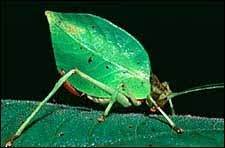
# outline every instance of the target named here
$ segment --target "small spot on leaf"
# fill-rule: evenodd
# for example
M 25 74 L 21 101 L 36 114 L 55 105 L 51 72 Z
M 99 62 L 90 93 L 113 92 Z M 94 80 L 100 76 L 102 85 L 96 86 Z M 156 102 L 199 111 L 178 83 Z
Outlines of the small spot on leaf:
M 64 134 L 65 133 L 61 132 L 60 131 L 59 136 L 63 136 Z
M 122 86 L 122 91 L 125 91 L 125 86 L 122 82 L 121 88 Z
M 104 67 L 107 69 L 109 69 L 109 66 L 107 65 Z
M 95 26 L 94 25 L 91 26 L 94 30 Z
M 153 147 L 153 145 L 151 144 L 147 145 L 150 147 Z
M 128 71 L 123 71 L 124 74 L 128 73 Z
M 121 87 L 124 88 L 126 86 L 122 83 Z
M 88 59 L 88 63 L 91 63 L 93 61 L 93 57 L 89 57 Z

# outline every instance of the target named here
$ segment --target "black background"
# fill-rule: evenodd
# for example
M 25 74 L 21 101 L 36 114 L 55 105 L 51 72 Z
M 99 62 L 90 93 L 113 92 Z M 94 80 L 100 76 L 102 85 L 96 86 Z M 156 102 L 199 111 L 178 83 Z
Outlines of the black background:
M 1 53 L 1 75 L 2 73 L 1 82 L 1 98 L 6 99 L 29 100 L 42 100 L 50 91 L 59 77 L 56 70 L 51 43 L 48 23 L 43 11 L 48 10 L 66 12 L 74 12 L 91 13 L 107 19 L 129 32 L 139 40 L 148 52 L 151 60 L 151 65 L 154 73 L 163 81 L 169 81 L 172 90 L 177 91 L 204 84 L 220 82 L 224 82 L 224 2 L 220 1 L 195 1 L 191 2 L 185 1 L 180 2 L 176 1 L 157 1 L 127 1 L 121 2 L 117 1 L 111 2 L 94 1 L 54 2 L 15 2 L 1 2 L 2 13 L 1 44 L 2 48 Z M 213 117 L 224 117 L 224 89 L 213 90 L 195 93 L 178 97 L 174 100 L 175 107 L 178 114 L 189 114 Z M 53 102 L 65 104 L 94 107 L 99 106 L 83 98 L 76 98 L 69 94 L 65 89 L 61 88 L 54 97 Z M 136 108 L 130 111 L 140 111 Z

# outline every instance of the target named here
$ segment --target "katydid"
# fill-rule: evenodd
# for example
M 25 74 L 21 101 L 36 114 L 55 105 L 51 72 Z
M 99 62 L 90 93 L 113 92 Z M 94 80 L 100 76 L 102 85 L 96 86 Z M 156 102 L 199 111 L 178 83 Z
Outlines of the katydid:
M 48 95 L 38 106 L 6 144 L 6 146 L 11 146 L 14 140 L 21 135 L 23 131 L 45 103 L 46 103 L 63 84 L 72 93 L 78 96 L 82 93 L 95 102 L 102 104 L 108 104 L 104 112 L 98 119 L 102 123 L 109 114 L 111 109 L 115 103 L 119 103 L 124 107 L 139 106 L 144 102 L 146 102 L 152 112 L 159 111 L 165 118 L 172 129 L 177 133 L 182 133 L 183 129 L 177 127 L 173 121 L 169 117 L 161 108 L 168 102 L 171 108 L 172 114 L 175 114 L 172 102 L 172 98 L 179 95 L 197 91 L 209 89 L 224 88 L 224 84 L 222 83 L 202 86 L 181 92 L 175 93 L 171 91 L 167 82 L 161 83 L 156 76 L 152 72 L 148 55 L 143 46 L 131 35 L 124 30 L 105 19 L 91 14 L 79 13 L 63 13 L 48 11 L 44 12 L 47 17 L 49 23 L 53 48 L 57 69 L 62 76 Z

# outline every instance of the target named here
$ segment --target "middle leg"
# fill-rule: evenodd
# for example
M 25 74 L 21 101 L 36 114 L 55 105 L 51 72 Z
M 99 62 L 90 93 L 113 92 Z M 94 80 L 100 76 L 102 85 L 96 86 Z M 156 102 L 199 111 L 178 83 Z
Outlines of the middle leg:
M 110 102 L 109 103 L 104 112 L 103 115 L 101 115 L 98 119 L 99 122 L 103 122 L 105 120 L 106 116 L 108 116 L 109 113 L 114 103 L 118 100 L 123 99 L 123 98 L 117 96 L 119 95 L 123 96 L 120 92 L 120 90 L 123 85 L 121 84 L 120 83 L 115 92 L 116 93 L 111 94 Z

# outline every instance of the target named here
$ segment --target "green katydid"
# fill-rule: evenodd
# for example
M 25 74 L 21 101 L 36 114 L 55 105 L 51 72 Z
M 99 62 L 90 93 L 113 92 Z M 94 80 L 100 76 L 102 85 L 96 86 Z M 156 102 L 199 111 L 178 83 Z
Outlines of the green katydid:
M 178 133 L 182 133 L 184 129 L 176 127 L 175 124 L 161 108 L 168 102 L 171 108 L 172 114 L 175 114 L 173 107 L 172 98 L 179 95 L 202 90 L 220 88 L 224 88 L 224 84 L 222 83 L 203 86 L 198 87 L 181 92 L 175 93 L 171 91 L 167 82 L 161 83 L 158 79 L 152 72 L 148 55 L 142 45 L 131 35 L 124 30 L 105 19 L 94 15 L 82 13 L 63 13 L 48 11 L 45 12 L 49 23 L 56 64 L 58 70 L 62 76 L 48 95 L 38 106 L 6 144 L 6 146 L 11 146 L 14 140 L 21 135 L 23 131 L 41 108 L 54 94 L 63 84 L 69 91 L 78 96 L 82 93 L 84 94 L 90 99 L 98 103 L 108 104 L 103 114 L 97 119 L 103 122 L 115 103 L 119 103 L 124 107 L 128 107 L 132 105 L 138 106 L 145 101 L 149 106 L 152 112 L 158 110 L 165 118 L 170 126 Z

